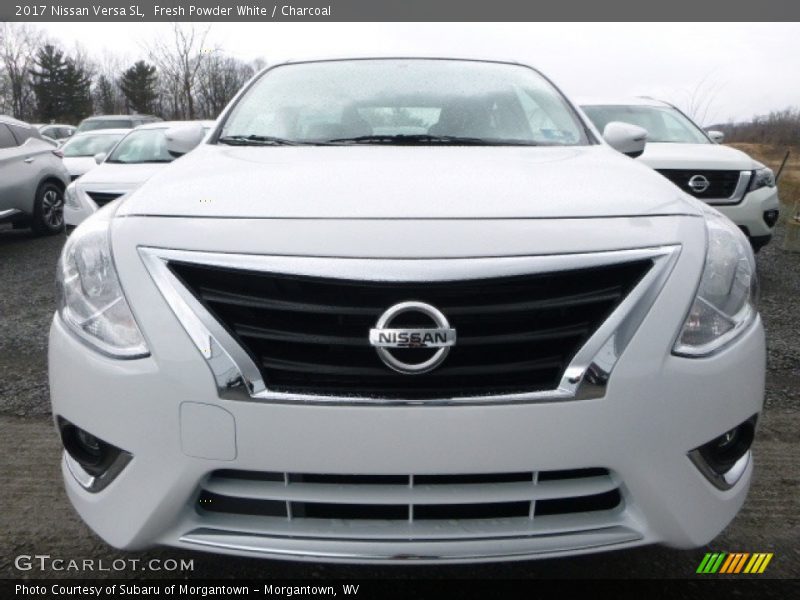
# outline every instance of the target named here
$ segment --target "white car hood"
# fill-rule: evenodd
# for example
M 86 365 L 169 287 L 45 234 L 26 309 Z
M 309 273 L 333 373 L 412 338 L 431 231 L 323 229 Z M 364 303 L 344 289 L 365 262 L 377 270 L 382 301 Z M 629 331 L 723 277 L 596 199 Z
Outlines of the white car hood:
M 162 171 L 129 196 L 119 209 L 118 216 L 133 215 L 255 218 L 423 219 L 428 218 L 541 218 L 700 214 L 698 208 L 677 188 L 645 166 L 603 146 L 553 148 L 549 147 L 311 146 L 287 147 L 235 147 L 203 145 Z
M 71 177 L 78 177 L 97 167 L 97 163 L 92 156 L 77 156 L 75 157 L 65 157 L 62 159 L 65 166 Z
M 670 169 L 751 170 L 762 166 L 743 152 L 731 147 L 715 144 L 654 143 L 647 142 L 644 153 L 637 159 L 654 169 Z
M 152 163 L 130 164 L 110 163 L 104 162 L 95 168 L 88 174 L 81 179 L 81 183 L 85 186 L 89 186 L 95 184 L 103 184 L 103 187 L 108 187 L 108 184 L 121 184 L 129 188 L 135 187 L 146 181 L 170 163 Z

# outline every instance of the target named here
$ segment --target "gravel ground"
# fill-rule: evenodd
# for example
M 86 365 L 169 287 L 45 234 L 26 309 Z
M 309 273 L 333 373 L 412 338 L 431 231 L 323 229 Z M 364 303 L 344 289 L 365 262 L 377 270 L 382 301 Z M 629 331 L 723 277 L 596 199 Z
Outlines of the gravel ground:
M 46 366 L 47 333 L 54 306 L 54 268 L 64 237 L 34 238 L 28 232 L 0 229 L 0 402 L 0 472 L 4 473 L 0 494 L 0 577 L 62 577 L 70 572 L 20 572 L 13 568 L 14 555 L 44 553 L 68 558 L 112 560 L 116 558 L 194 558 L 195 570 L 181 577 L 247 577 L 348 578 L 363 577 L 436 578 L 459 577 L 691 577 L 705 551 L 769 551 L 777 553 L 767 572 L 773 577 L 800 577 L 800 468 L 795 458 L 798 453 L 797 433 L 800 429 L 800 312 L 800 257 L 781 250 L 783 232 L 779 229 L 776 240 L 757 256 L 762 288 L 761 312 L 767 328 L 768 364 L 766 406 L 755 447 L 757 471 L 746 506 L 732 524 L 707 548 L 683 551 L 652 547 L 566 559 L 461 567 L 352 567 L 234 558 L 161 549 L 138 553 L 126 553 L 110 548 L 85 527 L 69 506 L 61 485 L 58 464 L 59 446 L 50 421 Z M 157 576 L 164 573 L 86 573 L 90 576 Z

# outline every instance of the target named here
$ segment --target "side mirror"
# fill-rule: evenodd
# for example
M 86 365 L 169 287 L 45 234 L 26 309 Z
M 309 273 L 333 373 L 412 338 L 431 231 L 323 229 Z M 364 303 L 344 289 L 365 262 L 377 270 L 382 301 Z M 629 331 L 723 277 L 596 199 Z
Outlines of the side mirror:
M 199 124 L 190 124 L 170 128 L 165 132 L 166 146 L 167 150 L 172 156 L 177 157 L 187 153 L 199 145 L 205 136 L 205 129 Z
M 98 165 L 102 163 L 106 158 L 107 157 L 107 153 L 102 152 L 94 155 L 94 157 L 93 157 L 95 161 Z
M 710 139 L 715 143 L 720 144 L 724 139 L 724 133 L 720 131 L 715 130 L 706 131 Z
M 638 126 L 622 122 L 613 121 L 607 124 L 603 131 L 603 138 L 614 149 L 630 157 L 635 158 L 641 155 L 644 151 L 648 134 L 646 130 Z

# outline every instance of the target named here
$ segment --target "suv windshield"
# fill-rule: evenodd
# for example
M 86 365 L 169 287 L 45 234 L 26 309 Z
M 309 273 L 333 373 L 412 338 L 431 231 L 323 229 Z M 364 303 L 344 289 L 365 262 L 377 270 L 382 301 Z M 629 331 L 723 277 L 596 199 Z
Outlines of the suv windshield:
M 108 153 L 113 147 L 124 135 L 124 133 L 116 134 L 105 134 L 83 135 L 78 137 L 74 137 L 65 144 L 62 148 L 64 157 L 84 157 L 93 156 L 99 153 Z
M 711 143 L 702 130 L 679 111 L 671 107 L 637 105 L 615 106 L 607 106 L 591 105 L 582 107 L 584 111 L 601 133 L 609 122 L 616 121 L 623 122 L 639 126 L 648 131 L 648 142 L 665 143 Z
M 271 145 L 309 143 L 524 145 L 575 145 L 588 143 L 580 121 L 558 91 L 533 69 L 519 65 L 472 61 L 423 59 L 371 59 L 304 63 L 279 66 L 265 73 L 239 101 L 227 119 L 218 139 L 218 143 Z
M 164 163 L 171 162 L 175 158 L 167 152 L 165 134 L 168 128 L 156 128 L 154 129 L 145 129 L 134 131 L 127 135 L 116 147 L 106 161 L 110 163 Z

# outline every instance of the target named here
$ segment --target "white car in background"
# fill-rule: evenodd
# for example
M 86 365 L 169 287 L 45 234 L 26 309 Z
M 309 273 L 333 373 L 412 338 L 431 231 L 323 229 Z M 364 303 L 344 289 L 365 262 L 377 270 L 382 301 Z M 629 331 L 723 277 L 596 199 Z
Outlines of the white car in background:
M 164 121 L 159 117 L 150 115 L 138 114 L 132 115 L 98 115 L 86 118 L 79 124 L 75 132 L 78 133 L 103 129 L 133 129 L 137 127 L 151 123 Z
M 131 130 L 123 129 L 106 129 L 78 134 L 69 139 L 61 148 L 64 164 L 69 172 L 72 181 L 98 166 L 96 159 L 97 154 L 107 155 L 113 148 Z
M 101 207 L 138 187 L 166 165 L 172 162 L 176 156 L 167 151 L 166 138 L 168 130 L 198 123 L 208 132 L 213 125 L 213 121 L 160 121 L 138 127 L 132 130 L 123 130 L 126 134 L 113 148 L 109 154 L 101 153 L 94 155 L 92 160 L 99 165 L 67 188 L 64 215 L 66 226 L 70 228 L 75 227 Z M 102 132 L 116 132 L 120 130 L 109 129 Z M 102 133 L 98 131 L 91 134 Z
M 50 123 L 51 124 L 35 124 L 32 126 L 36 127 L 43 136 L 52 140 L 59 144 L 61 144 L 71 137 L 76 132 L 76 127 L 71 125 Z
M 601 133 L 609 122 L 625 122 L 642 127 L 648 131 L 647 145 L 639 160 L 661 173 L 684 191 L 713 206 L 739 226 L 748 237 L 756 252 L 770 241 L 779 216 L 779 201 L 775 178 L 771 169 L 735 148 L 720 145 L 724 134 L 716 131 L 705 131 L 677 108 L 665 102 L 649 98 L 579 99 L 578 103 Z

